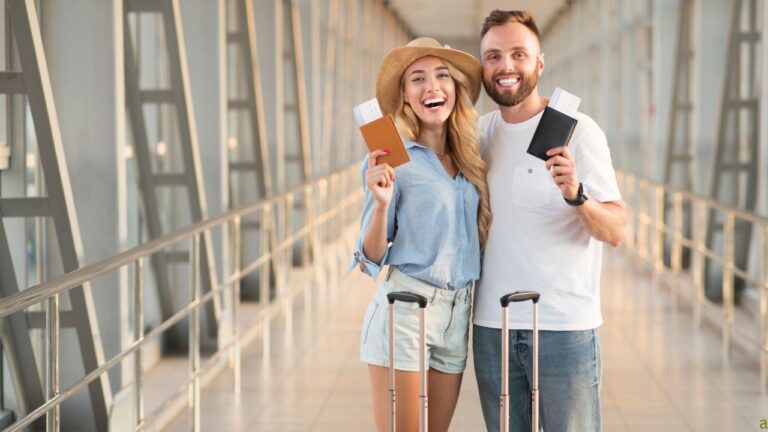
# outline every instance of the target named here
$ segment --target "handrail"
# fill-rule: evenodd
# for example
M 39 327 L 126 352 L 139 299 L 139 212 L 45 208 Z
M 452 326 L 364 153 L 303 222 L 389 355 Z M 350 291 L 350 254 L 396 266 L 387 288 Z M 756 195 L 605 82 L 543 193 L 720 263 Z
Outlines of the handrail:
M 146 334 L 134 327 L 134 340 L 124 349 L 63 391 L 55 387 L 49 390 L 49 396 L 46 401 L 8 427 L 5 431 L 19 431 L 47 413 L 53 429 L 58 430 L 58 407 L 70 397 L 132 354 L 136 356 L 134 368 L 136 392 L 136 429 L 141 430 L 151 424 L 158 412 L 144 418 L 141 384 L 142 367 L 141 350 L 147 342 L 157 337 L 189 315 L 195 324 L 190 326 L 190 372 L 184 384 L 191 387 L 196 415 L 193 421 L 199 424 L 199 404 L 200 376 L 227 350 L 234 350 L 229 354 L 235 356 L 235 376 L 239 377 L 240 340 L 244 335 L 235 320 L 239 302 L 239 280 L 276 257 L 351 206 L 362 195 L 359 187 L 348 188 L 347 195 L 339 189 L 334 196 L 326 193 L 328 184 L 339 186 L 339 178 L 357 172 L 359 165 L 353 164 L 319 178 L 313 179 L 279 194 L 191 225 L 105 259 L 57 277 L 0 300 L 0 319 L 34 305 L 46 301 L 55 305 L 48 315 L 51 347 L 58 345 L 58 294 L 79 286 L 83 283 L 127 265 L 134 264 L 137 278 L 134 282 L 134 291 L 141 292 L 141 274 L 142 260 L 152 254 L 184 240 L 193 240 L 191 252 L 192 298 L 182 308 Z M 233 224 L 237 228 L 229 234 L 239 246 L 240 222 L 242 217 L 259 212 L 273 211 L 273 207 L 283 202 L 289 212 L 295 194 L 300 193 L 310 196 L 317 185 L 319 196 L 333 203 L 323 210 L 317 209 L 305 219 L 304 226 L 294 232 L 292 228 L 285 226 L 285 238 L 269 251 L 262 251 L 261 255 L 243 267 L 237 258 L 230 274 L 204 295 L 199 294 L 199 262 L 195 258 L 200 253 L 199 238 L 212 228 Z M 226 291 L 232 291 L 235 311 L 232 315 L 233 323 L 231 341 L 218 347 L 216 352 L 201 368 L 200 363 L 199 323 L 200 306 Z M 49 373 L 58 380 L 58 350 L 49 350 Z M 143 320 L 142 295 L 134 297 L 135 319 Z M 169 405 L 167 399 L 162 406 Z M 273 304 L 265 305 L 267 309 Z
M 708 207 L 716 209 L 725 212 L 730 212 L 741 219 L 747 221 L 757 224 L 768 225 L 768 217 L 767 217 L 734 207 L 725 204 L 712 198 L 695 192 L 659 182 L 646 176 L 632 173 L 627 173 L 617 170 L 617 174 L 630 177 L 640 181 L 662 189 L 673 194 L 679 194 L 683 197 L 693 201 L 697 201 L 706 203 Z
M 351 167 L 347 167 L 335 171 L 323 177 L 311 180 L 275 196 L 235 209 L 220 214 L 207 220 L 201 221 L 115 255 L 65 274 L 61 275 L 12 295 L 0 299 L 0 319 L 35 304 L 37 304 L 54 295 L 78 286 L 88 281 L 117 269 L 134 261 L 164 249 L 171 245 L 226 222 L 255 212 L 279 202 L 289 195 L 300 192 L 307 187 L 313 186 L 342 173 Z
M 703 311 L 718 311 L 717 319 L 722 327 L 723 357 L 727 360 L 731 354 L 732 339 L 736 336 L 760 353 L 760 389 L 765 392 L 768 381 L 768 217 L 730 206 L 705 196 L 656 181 L 639 175 L 616 171 L 628 203 L 628 228 L 631 233 L 627 240 L 628 246 L 635 249 L 640 256 L 649 260 L 655 270 L 683 273 L 683 248 L 691 250 L 692 265 L 691 272 L 694 287 L 693 304 L 695 325 L 699 327 Z M 748 285 L 756 288 L 759 298 L 758 331 L 737 326 L 734 278 L 742 279 Z M 735 262 L 736 234 L 737 221 L 750 224 L 758 230 L 752 234 L 760 243 L 754 247 L 761 253 L 756 262 L 757 269 L 742 268 Z M 711 302 L 705 294 L 706 261 L 721 266 L 723 273 L 721 284 L 722 304 Z M 724 215 L 722 253 L 707 246 L 706 226 L 713 211 Z M 683 202 L 688 206 L 690 238 L 685 234 Z M 670 266 L 666 266 L 664 257 L 665 241 L 671 241 Z M 631 207 L 636 199 L 638 209 Z M 671 210 L 671 218 L 665 215 Z M 677 296 L 677 287 L 672 290 Z M 672 206 L 668 207 L 670 198 Z

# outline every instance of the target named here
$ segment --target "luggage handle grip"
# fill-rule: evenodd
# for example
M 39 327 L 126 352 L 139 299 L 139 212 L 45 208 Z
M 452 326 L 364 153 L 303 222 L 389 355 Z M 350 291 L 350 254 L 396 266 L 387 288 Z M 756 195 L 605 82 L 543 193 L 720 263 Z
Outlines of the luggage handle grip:
M 418 303 L 419 308 L 426 308 L 427 304 L 427 300 L 424 296 L 417 294 L 409 292 L 393 292 L 387 294 L 387 297 L 389 304 L 394 304 L 395 301 L 399 301 L 411 303 Z
M 518 291 L 513 293 L 507 294 L 500 298 L 501 306 L 506 308 L 510 302 L 524 302 L 530 300 L 534 303 L 538 303 L 540 297 L 540 293 L 533 291 Z

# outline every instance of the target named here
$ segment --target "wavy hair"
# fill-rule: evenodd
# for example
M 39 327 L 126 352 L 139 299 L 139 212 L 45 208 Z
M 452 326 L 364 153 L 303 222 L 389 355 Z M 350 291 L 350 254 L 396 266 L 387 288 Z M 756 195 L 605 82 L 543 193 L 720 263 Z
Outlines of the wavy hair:
M 486 243 L 492 218 L 487 180 L 487 167 L 480 155 L 480 150 L 478 140 L 478 115 L 471 100 L 470 84 L 467 76 L 445 59 L 439 58 L 447 67 L 455 85 L 456 102 L 454 108 L 448 118 L 446 151 L 450 156 L 453 162 L 461 172 L 479 191 L 480 199 L 477 218 L 478 222 L 478 231 L 481 249 Z M 406 104 L 403 95 L 404 83 L 401 77 L 401 90 L 395 117 L 399 132 L 410 140 L 415 140 L 420 132 L 419 120 L 410 106 Z

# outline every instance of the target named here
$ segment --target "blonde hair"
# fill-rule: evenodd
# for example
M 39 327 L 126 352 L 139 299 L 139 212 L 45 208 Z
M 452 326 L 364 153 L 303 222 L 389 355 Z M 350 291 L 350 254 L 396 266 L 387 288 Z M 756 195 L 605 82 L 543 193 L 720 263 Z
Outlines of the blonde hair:
M 480 155 L 480 150 L 478 140 L 478 115 L 471 100 L 469 78 L 447 60 L 440 58 L 448 68 L 455 85 L 456 102 L 454 108 L 448 118 L 446 152 L 461 172 L 479 191 L 480 199 L 477 218 L 480 243 L 481 249 L 486 244 L 492 218 L 487 180 L 487 167 Z M 410 140 L 415 140 L 420 132 L 419 120 L 410 106 L 406 104 L 403 95 L 403 82 L 401 77 L 401 90 L 395 117 L 399 132 Z

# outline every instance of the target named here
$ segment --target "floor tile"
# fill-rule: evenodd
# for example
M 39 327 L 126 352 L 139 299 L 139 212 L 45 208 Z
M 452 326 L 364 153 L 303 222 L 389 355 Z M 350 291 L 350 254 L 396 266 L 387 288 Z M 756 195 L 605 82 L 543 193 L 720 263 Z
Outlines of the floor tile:
M 759 373 L 752 360 L 736 357 L 729 362 L 723 361 L 719 332 L 708 327 L 694 328 L 690 308 L 676 307 L 668 291 L 625 250 L 606 250 L 602 283 L 604 324 L 599 330 L 603 354 L 602 410 L 604 431 L 725 431 L 758 430 L 760 419 L 768 417 L 768 396 L 761 395 L 757 386 Z M 270 360 L 265 362 L 263 356 L 264 348 L 260 338 L 243 349 L 242 395 L 232 394 L 232 372 L 227 368 L 203 390 L 203 430 L 228 431 L 374 431 L 367 369 L 358 359 L 359 328 L 368 301 L 376 286 L 371 280 L 354 272 L 323 294 L 314 293 L 307 311 L 300 296 L 295 301 L 288 335 L 284 317 L 278 316 L 270 325 Z M 481 431 L 484 426 L 470 357 L 451 431 Z M 186 367 L 185 359 L 176 359 L 154 371 L 159 387 L 175 378 L 162 376 L 165 371 Z M 182 412 L 166 430 L 188 430 L 188 412 Z

